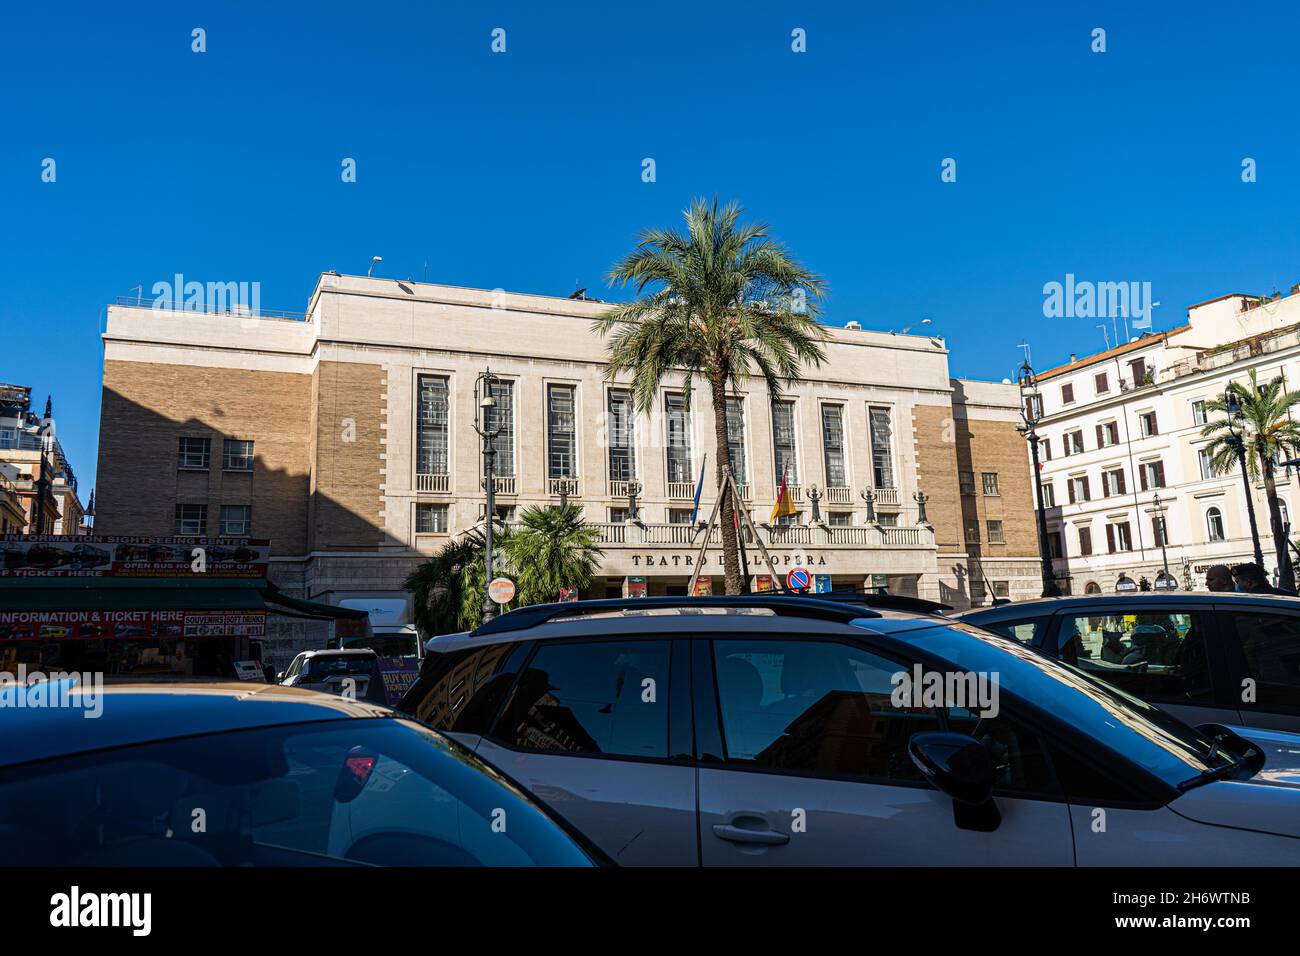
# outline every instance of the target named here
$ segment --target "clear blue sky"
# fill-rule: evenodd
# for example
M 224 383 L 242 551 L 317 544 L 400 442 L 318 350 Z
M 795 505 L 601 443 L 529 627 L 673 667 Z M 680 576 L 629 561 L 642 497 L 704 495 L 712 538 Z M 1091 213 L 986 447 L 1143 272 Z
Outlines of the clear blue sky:
M 87 493 L 94 477 L 105 303 L 179 272 L 199 281 L 260 281 L 263 307 L 301 310 L 319 271 L 363 272 L 371 255 L 383 255 L 383 273 L 453 284 L 565 295 L 576 281 L 599 293 L 604 272 L 646 225 L 674 223 L 693 195 L 738 198 L 831 283 L 828 321 L 888 329 L 930 317 L 950 344 L 953 374 L 994 379 L 1009 375 L 1027 338 L 1040 368 L 1103 346 L 1095 319 L 1043 319 L 1043 284 L 1069 273 L 1096 281 L 1151 281 L 1157 330 L 1181 323 L 1187 304 L 1229 291 L 1266 292 L 1300 281 L 1296 91 L 1300 60 L 1300 19 L 1294 3 L 902 3 L 407 4 L 346 2 L 9 5 L 0 39 L 0 378 L 54 394 L 59 432 Z M 489 52 L 492 28 L 507 29 L 507 54 Z M 1241 183 L 1242 157 L 1257 159 L 1258 183 Z M 358 182 L 340 182 L 342 158 L 357 159 Z M 207 53 L 191 53 L 191 28 L 207 30 Z M 806 29 L 808 53 L 791 53 L 792 28 Z M 1107 30 L 1107 53 L 1090 52 L 1092 28 Z M 40 182 L 42 158 L 57 160 L 57 183 Z M 957 183 L 939 181 L 944 157 L 957 159 Z M 657 183 L 641 182 L 642 158 L 657 160 Z

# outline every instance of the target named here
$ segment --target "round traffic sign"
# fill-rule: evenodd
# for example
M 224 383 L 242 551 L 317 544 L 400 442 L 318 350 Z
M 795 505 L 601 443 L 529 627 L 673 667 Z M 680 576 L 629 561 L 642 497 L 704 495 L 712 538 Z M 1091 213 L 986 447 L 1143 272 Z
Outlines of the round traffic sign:
M 790 570 L 787 575 L 787 586 L 792 590 L 807 590 L 811 584 L 811 577 L 808 571 L 801 567 L 797 567 Z
M 489 596 L 496 604 L 507 604 L 513 599 L 516 593 L 516 588 L 514 582 L 508 578 L 499 577 L 492 580 L 488 587 Z

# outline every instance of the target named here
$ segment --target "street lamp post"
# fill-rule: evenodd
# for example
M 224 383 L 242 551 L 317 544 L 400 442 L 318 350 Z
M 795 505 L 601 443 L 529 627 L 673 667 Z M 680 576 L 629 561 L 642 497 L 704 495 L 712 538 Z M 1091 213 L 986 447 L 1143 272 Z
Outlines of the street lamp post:
M 1035 374 L 1027 357 L 1019 369 L 1019 387 L 1022 400 L 1021 405 L 1022 424 L 1017 429 L 1027 440 L 1030 448 L 1036 498 L 1037 528 L 1040 553 L 1043 597 L 1059 596 L 1049 546 L 1041 474 L 1038 437 L 1036 431 L 1036 423 L 1041 417 L 1040 395 Z
M 500 381 L 491 371 L 489 367 L 477 377 L 475 386 L 476 412 L 474 428 L 483 440 L 484 480 L 486 499 L 485 526 L 485 590 L 483 600 L 482 618 L 485 622 L 496 617 L 496 607 L 490 595 L 490 585 L 495 575 L 493 538 L 495 514 L 495 482 L 494 478 L 495 440 L 502 430 L 502 426 L 495 413 L 496 405 L 495 393 Z
M 1253 501 L 1253 496 L 1248 471 L 1244 434 L 1239 433 L 1235 425 L 1241 410 L 1235 386 L 1230 383 L 1225 390 L 1225 408 L 1228 418 L 1228 425 L 1232 444 L 1235 449 L 1242 475 L 1249 523 L 1254 551 L 1255 562 L 1262 571 L 1265 567 Z
M 1167 554 L 1167 527 L 1165 519 L 1166 506 L 1157 491 L 1153 499 L 1153 508 L 1160 535 L 1160 544 L 1162 552 L 1162 564 L 1163 568 L 1161 579 L 1166 581 L 1170 578 Z

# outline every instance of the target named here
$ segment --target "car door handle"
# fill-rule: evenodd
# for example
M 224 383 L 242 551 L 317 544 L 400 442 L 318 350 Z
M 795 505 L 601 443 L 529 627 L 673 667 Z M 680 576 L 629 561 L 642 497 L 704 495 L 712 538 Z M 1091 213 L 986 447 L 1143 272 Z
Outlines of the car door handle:
M 751 830 L 727 824 L 717 824 L 712 827 L 714 833 L 718 838 L 732 842 L 741 843 L 751 843 L 769 845 L 783 845 L 789 842 L 789 835 L 773 830 Z

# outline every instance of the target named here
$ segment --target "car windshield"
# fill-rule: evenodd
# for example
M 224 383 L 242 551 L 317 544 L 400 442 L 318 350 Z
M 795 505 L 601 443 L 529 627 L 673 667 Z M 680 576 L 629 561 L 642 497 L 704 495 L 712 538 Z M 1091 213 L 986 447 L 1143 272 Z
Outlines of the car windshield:
M 1057 715 L 1062 720 L 1176 787 L 1209 771 L 1224 769 L 1242 757 L 1219 745 L 1208 736 L 1155 707 L 1071 665 L 1045 656 L 1014 640 L 962 623 L 951 624 L 901 633 L 894 636 L 951 663 L 958 671 L 988 674 L 999 688 Z M 864 618 L 859 625 L 870 629 L 872 621 Z
M 339 674 L 370 674 L 375 664 L 375 658 L 369 655 L 349 655 L 343 656 L 314 657 L 308 660 L 304 671 L 309 675 L 315 677 L 327 676 Z
M 348 719 L 235 731 L 122 747 L 0 770 L 0 833 L 7 865 L 38 866 L 589 866 L 592 861 L 573 839 L 519 790 L 476 758 L 425 728 L 404 719 Z

